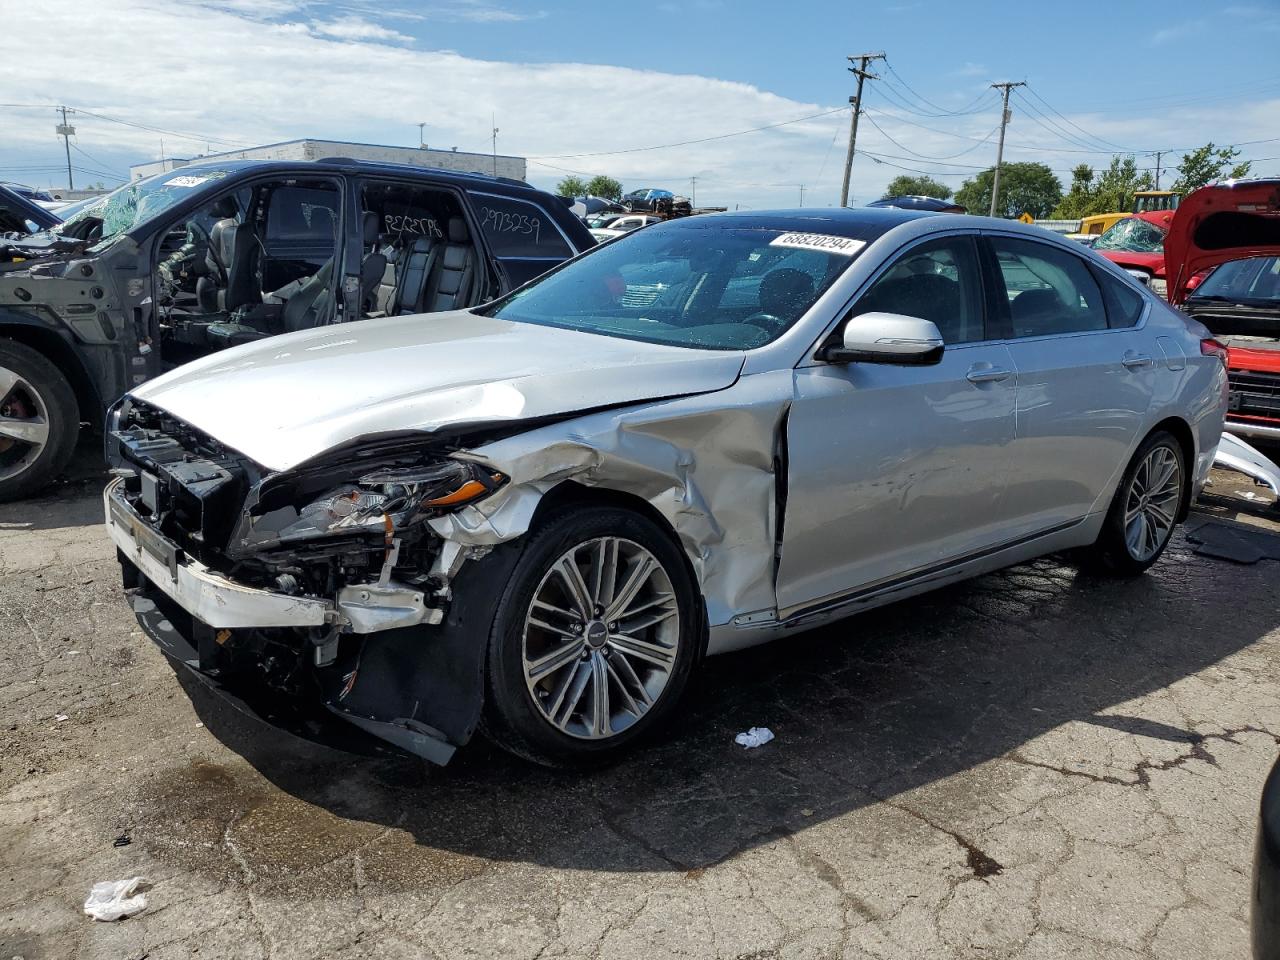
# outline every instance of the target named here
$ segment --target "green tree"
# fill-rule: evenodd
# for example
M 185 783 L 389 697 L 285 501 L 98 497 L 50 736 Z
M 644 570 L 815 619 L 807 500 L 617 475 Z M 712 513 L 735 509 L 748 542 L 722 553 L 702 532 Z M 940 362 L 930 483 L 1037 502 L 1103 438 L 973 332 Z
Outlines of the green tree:
M 1213 181 L 1224 178 L 1240 178 L 1248 175 L 1251 165 L 1249 161 L 1233 164 L 1240 153 L 1239 149 L 1230 146 L 1219 148 L 1211 142 L 1184 155 L 1178 168 L 1179 176 L 1172 189 L 1183 196 Z
M 1048 166 L 1034 162 L 1013 162 L 1002 164 L 999 203 L 996 216 L 1013 219 L 1025 212 L 1038 219 L 1048 217 L 1063 197 L 1061 183 Z M 990 209 L 994 168 L 988 168 L 964 183 L 956 193 L 956 202 L 964 206 L 973 214 L 986 215 Z
M 899 196 L 925 196 L 945 200 L 951 197 L 952 191 L 948 186 L 925 175 L 917 176 L 904 174 L 896 177 L 887 185 L 883 194 L 883 198 Z
M 585 184 L 586 195 L 596 196 L 615 201 L 621 198 L 623 192 L 621 183 L 617 180 L 605 175 L 596 175 Z
M 586 196 L 588 192 L 588 185 L 580 178 L 576 176 L 568 176 L 561 180 L 556 187 L 556 193 L 560 196 L 572 198 Z
M 1062 219 L 1076 219 L 1094 214 L 1114 212 L 1127 212 L 1133 209 L 1135 191 L 1151 189 L 1154 181 L 1147 171 L 1139 171 L 1134 156 L 1112 156 L 1109 166 L 1094 178 L 1094 171 L 1086 164 L 1080 164 L 1072 170 L 1072 186 L 1053 212 L 1052 217 Z
M 1055 219 L 1077 219 L 1087 215 L 1092 203 L 1094 190 L 1093 184 L 1094 170 L 1088 163 L 1081 163 L 1072 169 L 1072 182 L 1067 193 L 1052 212 L 1051 217 Z

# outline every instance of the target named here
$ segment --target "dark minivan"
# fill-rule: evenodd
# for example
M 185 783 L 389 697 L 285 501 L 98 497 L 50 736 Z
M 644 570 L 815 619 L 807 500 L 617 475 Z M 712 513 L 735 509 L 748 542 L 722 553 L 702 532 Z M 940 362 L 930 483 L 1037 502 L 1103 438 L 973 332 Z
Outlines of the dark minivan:
M 586 228 L 560 199 L 517 180 L 341 158 L 315 161 L 223 161 L 194 164 L 129 183 L 45 232 L 13 243 L 0 240 L 0 501 L 15 499 L 41 488 L 68 462 L 82 422 L 100 423 L 107 407 L 128 389 L 175 366 L 220 349 L 306 328 L 384 315 L 430 313 L 486 303 L 595 244 Z

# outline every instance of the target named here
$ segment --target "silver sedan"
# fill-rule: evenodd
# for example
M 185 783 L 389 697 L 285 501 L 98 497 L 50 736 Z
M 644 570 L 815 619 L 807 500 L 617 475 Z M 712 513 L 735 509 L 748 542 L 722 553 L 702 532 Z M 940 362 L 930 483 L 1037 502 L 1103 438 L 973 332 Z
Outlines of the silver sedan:
M 1136 576 L 1157 560 L 1205 479 L 1219 441 L 1226 401 L 1224 352 L 1205 330 L 1083 246 L 1002 220 L 867 209 L 728 214 L 673 220 L 585 254 L 496 302 L 469 311 L 338 324 L 226 350 L 139 386 L 111 411 L 107 445 L 119 475 L 105 493 L 107 520 L 139 620 L 166 652 L 243 706 L 251 689 L 331 717 L 440 763 L 481 726 L 501 745 L 541 763 L 569 765 L 609 758 L 662 726 L 703 655 L 735 650 L 1050 552 L 1079 548 L 1081 560 L 1114 576 Z

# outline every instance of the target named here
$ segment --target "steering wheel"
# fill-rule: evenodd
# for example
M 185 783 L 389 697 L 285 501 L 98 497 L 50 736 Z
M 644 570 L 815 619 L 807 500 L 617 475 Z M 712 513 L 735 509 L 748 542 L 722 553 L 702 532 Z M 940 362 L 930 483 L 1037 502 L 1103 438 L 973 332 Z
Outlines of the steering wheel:
M 775 334 L 782 332 L 786 325 L 785 321 L 773 314 L 763 311 L 759 311 L 747 317 L 743 322 L 748 324 L 752 324 L 758 326 L 765 325 L 773 329 L 770 331 Z

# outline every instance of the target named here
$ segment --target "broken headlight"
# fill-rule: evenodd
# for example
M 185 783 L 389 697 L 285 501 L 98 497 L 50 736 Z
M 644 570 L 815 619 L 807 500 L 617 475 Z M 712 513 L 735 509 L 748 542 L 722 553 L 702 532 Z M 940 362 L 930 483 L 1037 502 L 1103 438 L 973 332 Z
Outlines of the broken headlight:
M 264 549 L 296 541 L 333 536 L 375 533 L 390 537 L 415 523 L 478 501 L 492 493 L 507 480 L 505 476 L 476 463 L 450 460 L 423 466 L 374 470 L 299 507 L 285 506 L 250 518 L 242 544 L 251 549 Z

